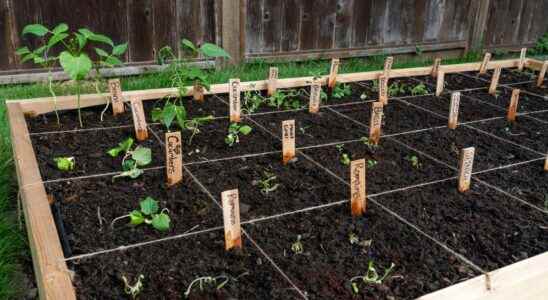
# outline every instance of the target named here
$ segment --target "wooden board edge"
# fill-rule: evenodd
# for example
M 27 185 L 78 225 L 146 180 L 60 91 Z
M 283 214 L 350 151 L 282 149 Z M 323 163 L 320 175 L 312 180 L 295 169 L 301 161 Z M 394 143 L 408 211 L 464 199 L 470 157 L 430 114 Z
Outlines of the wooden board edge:
M 518 299 L 531 300 L 540 299 L 548 294 L 548 285 L 545 283 L 548 278 L 548 252 L 544 253 L 504 267 L 488 273 L 491 289 L 487 290 L 487 275 L 481 275 L 465 281 L 417 298 L 419 300 L 432 300 L 436 299 L 453 300 L 461 299 L 476 300 L 509 300 Z
M 22 205 L 29 241 L 34 269 L 38 287 L 40 299 L 76 299 L 74 288 L 71 281 L 70 273 L 64 260 L 64 255 L 46 193 L 38 167 L 35 154 L 30 140 L 27 126 L 22 109 L 18 103 L 6 102 L 15 165 L 20 189 Z
M 544 63 L 544 61 L 528 58 L 527 60 L 526 58 L 525 67 L 526 67 L 535 71 L 540 71 Z

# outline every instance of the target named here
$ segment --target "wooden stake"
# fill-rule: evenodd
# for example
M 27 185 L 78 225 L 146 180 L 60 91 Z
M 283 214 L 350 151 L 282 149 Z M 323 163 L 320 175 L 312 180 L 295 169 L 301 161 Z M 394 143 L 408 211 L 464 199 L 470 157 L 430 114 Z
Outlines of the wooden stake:
M 544 61 L 544 62 L 539 73 L 539 75 L 537 81 L 537 85 L 538 87 L 542 87 L 543 86 L 543 82 L 548 69 L 548 61 Z
M 524 67 L 525 63 L 526 55 L 527 48 L 522 48 L 521 50 L 519 63 L 518 68 L 519 71 L 522 71 Z
M 487 70 L 487 65 L 489 62 L 492 56 L 492 54 L 488 52 L 486 54 L 485 52 L 484 58 L 480 67 L 479 74 L 485 74 Z
M 282 133 L 283 163 L 285 166 L 288 162 L 295 157 L 296 150 L 295 149 L 295 120 L 286 120 L 282 122 Z
M 495 68 L 494 74 L 493 74 L 489 90 L 489 94 L 496 96 L 496 93 L 498 84 L 502 69 L 501 67 L 496 67 L 498 68 Z
M 441 64 L 442 59 L 440 58 L 436 58 L 434 61 L 431 74 L 432 77 L 435 78 L 437 77 L 439 68 Z
M 317 80 L 313 80 L 310 91 L 309 112 L 312 113 L 318 113 L 320 105 L 321 97 L 321 85 L 319 81 Z
M 146 120 L 144 113 L 143 105 L 141 99 L 133 98 L 135 99 L 131 99 L 131 103 L 132 113 L 134 124 L 135 132 L 137 140 L 142 141 L 146 140 L 148 137 L 148 132 Z
M 436 87 L 436 96 L 440 97 L 444 89 L 444 79 L 445 73 L 441 70 L 439 70 L 438 73 Z
M 119 114 L 124 113 L 125 110 L 123 100 L 120 81 L 119 79 L 110 79 L 108 82 L 109 90 L 111 99 L 113 114 L 115 116 Z
M 181 135 L 181 132 L 168 132 L 165 134 L 166 164 L 167 186 L 172 186 L 182 181 L 183 175 L 183 163 Z
M 450 109 L 448 127 L 451 129 L 456 129 L 458 121 L 458 117 L 459 111 L 461 92 L 453 92 L 451 96 Z
M 352 216 L 360 216 L 366 212 L 366 168 L 365 159 L 361 159 L 352 161 L 350 167 L 351 175 L 351 198 L 351 208 Z
M 205 101 L 204 100 L 204 87 L 198 84 L 195 84 L 193 87 L 193 96 L 194 100 L 201 102 Z
M 328 80 L 328 87 L 330 90 L 334 88 L 336 83 L 336 79 L 338 72 L 339 64 L 340 62 L 338 58 L 334 58 L 331 63 L 330 74 Z
M 240 122 L 241 118 L 241 104 L 240 97 L 241 92 L 240 79 L 229 79 L 229 95 L 230 117 L 230 122 Z
M 233 248 L 242 249 L 241 230 L 240 220 L 239 199 L 239 193 L 237 188 L 232 190 L 224 191 L 221 195 L 222 201 L 223 215 L 225 238 L 225 250 L 229 250 Z
M 278 68 L 276 67 L 270 67 L 269 72 L 269 77 L 267 85 L 267 95 L 270 96 L 271 96 L 276 93 L 277 88 L 278 72 Z
M 383 103 L 383 105 L 389 104 L 388 103 L 388 77 L 382 75 L 380 76 L 379 77 L 379 82 L 378 86 L 379 96 L 379 102 Z
M 520 89 L 513 89 L 512 92 L 511 100 L 508 108 L 507 117 L 508 121 L 513 122 L 515 123 L 518 104 L 520 93 Z
M 548 172 L 548 153 L 547 153 L 544 166 L 544 171 L 547 172 Z
M 390 72 L 392 68 L 394 58 L 391 56 L 390 56 L 385 59 L 383 75 L 384 76 L 387 78 L 390 78 Z
M 381 129 L 383 113 L 383 104 L 380 102 L 374 102 L 372 103 L 370 123 L 369 140 L 372 144 L 378 145 L 380 139 L 381 133 Z
M 458 190 L 462 193 L 468 191 L 470 187 L 473 165 L 475 151 L 475 147 L 470 147 L 461 150 L 460 157 L 459 165 L 458 186 Z

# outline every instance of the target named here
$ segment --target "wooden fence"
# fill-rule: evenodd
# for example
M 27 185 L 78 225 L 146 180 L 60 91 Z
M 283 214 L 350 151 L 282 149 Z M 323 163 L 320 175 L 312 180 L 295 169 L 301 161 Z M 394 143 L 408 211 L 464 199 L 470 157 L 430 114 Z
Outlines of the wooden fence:
M 41 23 L 52 26 L 60 22 L 66 22 L 73 28 L 85 27 L 109 35 L 117 42 L 129 42 L 130 46 L 124 60 L 129 64 L 153 64 L 156 51 L 167 44 L 178 50 L 178 40 L 185 37 L 197 42 L 215 42 L 228 49 L 237 62 L 245 59 L 264 58 L 278 58 L 295 59 L 336 56 L 346 57 L 385 53 L 397 53 L 457 49 L 465 51 L 470 48 L 517 47 L 532 45 L 548 28 L 548 0 L 121 0 L 117 1 L 107 0 L 0 0 L 0 30 L 3 34 L 0 46 L 0 73 L 13 73 L 20 69 L 33 68 L 30 64 L 21 65 L 14 50 L 23 45 L 33 46 L 33 42 L 20 36 L 22 28 L 28 23 Z

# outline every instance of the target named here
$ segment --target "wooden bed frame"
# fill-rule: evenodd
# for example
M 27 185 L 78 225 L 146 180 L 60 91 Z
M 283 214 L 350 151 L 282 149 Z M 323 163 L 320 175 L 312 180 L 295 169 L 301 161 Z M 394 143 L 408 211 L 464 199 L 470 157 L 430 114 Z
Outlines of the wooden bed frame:
M 43 183 L 25 119 L 25 115 L 40 115 L 54 110 L 52 97 L 6 101 L 11 132 L 11 138 L 17 175 L 29 239 L 35 274 L 41 299 L 77 299 L 71 280 L 71 273 L 67 267 Z M 541 254 L 418 298 L 423 300 L 438 299 L 448 300 L 453 299 L 540 299 L 548 296 L 548 252 Z M 124 101 L 131 99 L 149 100 L 178 95 L 178 90 L 174 88 L 157 89 L 123 92 Z M 352 82 L 378 79 L 383 70 L 359 73 L 339 74 L 336 82 Z M 431 75 L 434 67 L 418 67 L 420 68 L 394 69 L 390 71 L 390 78 Z M 479 71 L 482 62 L 439 66 L 438 74 L 446 74 L 469 71 Z M 277 88 L 287 88 L 307 86 L 312 82 L 313 77 L 278 79 Z M 106 104 L 109 94 L 88 94 L 81 97 L 82 108 Z M 520 59 L 492 61 L 487 64 L 487 69 L 519 67 Z M 57 99 L 59 110 L 76 109 L 77 105 L 75 96 L 62 96 Z M 267 89 L 267 80 L 241 83 L 242 91 Z M 228 84 L 214 84 L 206 94 L 228 93 Z M 525 59 L 525 67 L 539 71 L 544 62 L 532 59 Z M 322 84 L 326 84 L 328 76 L 322 76 Z M 192 95 L 192 87 L 188 87 L 188 95 Z

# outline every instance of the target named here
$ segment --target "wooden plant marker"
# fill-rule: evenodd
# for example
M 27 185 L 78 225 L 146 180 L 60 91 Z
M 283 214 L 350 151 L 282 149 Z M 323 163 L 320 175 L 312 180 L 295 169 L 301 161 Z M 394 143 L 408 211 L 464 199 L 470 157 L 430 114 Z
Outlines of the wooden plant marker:
M 547 172 L 548 172 L 548 153 L 547 153 L 544 165 L 544 171 Z
M 309 112 L 312 113 L 318 113 L 320 105 L 321 95 L 321 85 L 319 81 L 317 80 L 313 80 L 310 91 Z
M 390 56 L 385 59 L 383 74 L 386 78 L 389 78 L 393 63 L 394 59 L 392 56 Z
M 271 96 L 276 93 L 277 88 L 278 72 L 278 68 L 276 67 L 270 67 L 269 72 L 269 77 L 267 85 L 267 92 L 268 96 Z
M 444 80 L 445 74 L 443 71 L 439 70 L 438 73 L 436 85 L 436 96 L 440 97 L 442 93 L 444 88 Z
M 434 78 L 436 78 L 438 74 L 439 68 L 441 64 L 442 59 L 440 58 L 436 58 L 434 61 L 432 69 L 431 76 Z
M 177 131 L 178 132 L 168 132 L 165 134 L 166 156 L 166 165 L 167 185 L 172 186 L 182 181 L 183 175 L 183 158 L 182 151 L 181 132 Z
M 229 94 L 230 116 L 230 121 L 233 122 L 240 122 L 241 118 L 241 103 L 240 99 L 241 93 L 240 80 L 238 79 L 230 79 L 229 82 Z
M 108 85 L 111 99 L 113 114 L 115 116 L 119 114 L 124 113 L 125 109 L 124 106 L 122 93 L 121 89 L 120 80 L 118 79 L 111 79 L 108 81 Z
M 492 56 L 492 54 L 488 52 L 486 54 L 485 52 L 484 58 L 481 65 L 479 70 L 479 74 L 485 74 L 487 70 L 487 65 L 489 62 Z
M 511 122 L 515 122 L 518 105 L 519 98 L 520 94 L 520 89 L 513 89 L 512 91 L 511 100 L 508 109 L 507 116 L 507 120 Z
M 202 85 L 195 84 L 193 87 L 193 96 L 194 100 L 201 102 L 205 101 L 204 100 L 204 87 L 200 86 Z
M 519 63 L 518 68 L 519 71 L 522 71 L 525 65 L 525 61 L 526 57 L 527 48 L 522 48 L 521 50 Z
M 378 86 L 379 94 L 379 102 L 380 102 L 384 105 L 388 104 L 388 77 L 387 77 L 383 75 L 379 76 L 379 88 Z
M 242 249 L 241 230 L 240 220 L 239 199 L 239 194 L 238 189 L 223 191 L 221 195 L 222 200 L 223 218 L 224 223 L 225 243 L 225 250 L 229 250 L 233 248 Z
M 497 67 L 495 70 L 493 75 L 492 78 L 489 90 L 489 94 L 493 95 L 494 97 L 496 94 L 496 92 L 498 84 L 502 69 L 501 67 Z
M 450 107 L 449 119 L 448 126 L 451 129 L 456 129 L 458 121 L 458 117 L 459 111 L 461 92 L 453 92 L 451 96 Z
M 337 58 L 333 58 L 331 63 L 330 74 L 328 80 L 328 86 L 329 90 L 331 90 L 335 87 L 337 74 L 338 74 L 338 70 L 340 62 L 341 61 Z
M 543 82 L 548 69 L 548 61 L 544 61 L 544 62 L 539 73 L 539 75 L 537 81 L 537 85 L 538 87 L 542 87 L 543 86 Z
M 374 144 L 378 145 L 380 139 L 381 133 L 381 129 L 383 113 L 383 104 L 380 102 L 373 102 L 372 105 L 370 122 L 369 141 Z
M 135 132 L 137 140 L 142 141 L 146 140 L 148 137 L 148 132 L 146 120 L 144 113 L 143 105 L 141 99 L 131 99 L 131 103 L 132 113 L 134 124 Z
M 351 187 L 351 208 L 352 216 L 360 216 L 366 212 L 366 163 L 364 159 L 357 160 L 351 161 L 350 169 L 351 175 L 350 183 Z
M 461 149 L 459 165 L 458 182 L 458 190 L 462 193 L 468 191 L 470 186 L 475 150 L 474 146 L 472 147 Z
M 295 147 L 295 120 L 286 120 L 282 122 L 282 133 L 283 163 L 285 166 L 288 162 L 295 157 L 296 150 Z

